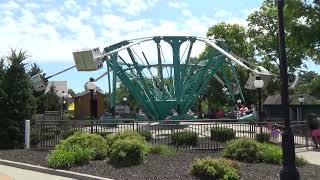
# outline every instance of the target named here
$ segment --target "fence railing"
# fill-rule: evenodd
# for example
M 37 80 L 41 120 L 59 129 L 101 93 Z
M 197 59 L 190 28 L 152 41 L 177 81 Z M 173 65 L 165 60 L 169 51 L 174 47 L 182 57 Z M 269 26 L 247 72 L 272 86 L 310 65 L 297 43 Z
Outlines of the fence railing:
M 221 120 L 216 120 L 209 119 L 203 120 L 181 121 L 144 122 L 138 121 L 131 119 L 124 120 L 119 120 L 110 122 L 94 120 L 73 120 L 63 121 L 59 120 L 55 121 L 51 120 L 47 121 L 44 120 L 36 122 L 32 128 L 32 133 L 31 142 L 39 148 L 51 148 L 58 144 L 60 140 L 64 139 L 76 131 L 81 131 L 99 134 L 103 136 L 110 134 L 121 132 L 125 130 L 134 130 L 142 133 L 147 132 L 151 135 L 150 144 L 163 144 L 168 145 L 174 148 L 183 149 L 203 149 L 214 150 L 224 148 L 227 141 L 233 138 L 240 138 L 244 137 L 249 138 L 255 138 L 257 133 L 260 133 L 260 129 L 266 133 L 271 133 L 272 125 L 280 122 L 268 122 L 256 124 L 248 122 L 238 122 L 234 120 L 229 120 L 225 119 Z M 306 122 L 291 122 L 294 135 L 295 147 L 307 147 L 312 142 Z M 189 142 L 179 143 L 177 139 L 180 132 L 185 132 L 191 134 L 192 136 L 196 135 L 196 139 L 190 138 Z M 230 129 L 232 136 L 230 132 L 226 134 L 216 133 L 218 131 L 225 130 L 225 128 Z M 281 136 L 278 137 L 279 143 L 281 142 Z

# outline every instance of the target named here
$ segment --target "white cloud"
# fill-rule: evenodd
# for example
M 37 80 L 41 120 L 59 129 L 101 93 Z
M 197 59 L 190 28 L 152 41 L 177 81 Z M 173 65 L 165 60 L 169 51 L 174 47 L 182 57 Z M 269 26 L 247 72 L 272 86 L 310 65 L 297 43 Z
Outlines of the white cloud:
M 32 3 L 31 1 L 31 3 L 29 2 L 25 4 L 25 7 L 29 9 L 36 9 L 40 8 L 40 5 L 36 3 Z
M 179 9 L 184 8 L 188 6 L 185 2 L 179 1 L 170 1 L 169 3 L 168 1 L 168 6 L 172 8 Z
M 150 7 L 154 6 L 158 0 L 111 0 L 112 4 L 113 4 L 119 7 L 119 10 L 124 13 L 131 15 L 137 15 L 141 12 L 146 10 Z
M 19 4 L 13 1 L 9 1 L 9 2 L 1 4 L 0 5 L 0 9 L 11 10 L 18 9 L 20 7 Z
M 214 14 L 214 17 L 220 18 L 224 18 L 229 17 L 233 14 L 223 9 L 219 9 L 221 10 L 217 10 Z

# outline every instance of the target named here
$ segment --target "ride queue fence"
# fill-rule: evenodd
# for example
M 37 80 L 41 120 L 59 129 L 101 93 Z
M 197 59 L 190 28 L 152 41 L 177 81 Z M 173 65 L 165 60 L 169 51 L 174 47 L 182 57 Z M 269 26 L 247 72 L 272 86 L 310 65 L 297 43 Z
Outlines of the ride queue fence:
M 151 135 L 150 143 L 160 145 L 160 144 L 167 145 L 174 148 L 181 149 L 217 150 L 225 148 L 227 141 L 231 137 L 223 137 L 228 135 L 216 135 L 213 131 L 229 128 L 233 130 L 235 137 L 233 138 L 241 138 L 245 137 L 255 139 L 257 133 L 263 132 L 271 135 L 272 126 L 275 124 L 281 125 L 281 122 L 265 122 L 257 124 L 249 122 L 239 122 L 233 119 L 221 119 L 223 120 L 214 119 L 186 121 L 174 121 L 148 122 L 138 121 L 130 119 L 109 122 L 97 120 L 41 120 L 36 122 L 31 129 L 31 144 L 35 147 L 43 149 L 52 148 L 61 140 L 66 138 L 77 131 L 81 131 L 98 134 L 105 136 L 127 130 L 133 130 L 142 133 L 149 132 Z M 290 123 L 294 136 L 295 147 L 307 147 L 313 143 L 307 123 L 302 121 L 294 121 Z M 192 134 L 196 134 L 197 138 L 191 142 L 186 142 L 182 144 L 178 142 L 173 138 L 177 133 L 186 131 Z M 279 145 L 281 142 L 281 134 L 278 138 Z

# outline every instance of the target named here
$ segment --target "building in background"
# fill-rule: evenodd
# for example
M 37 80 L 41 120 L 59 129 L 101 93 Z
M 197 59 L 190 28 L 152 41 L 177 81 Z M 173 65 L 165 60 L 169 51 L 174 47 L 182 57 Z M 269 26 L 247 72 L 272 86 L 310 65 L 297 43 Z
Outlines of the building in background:
M 77 94 L 73 97 L 74 99 L 74 119 L 80 120 L 85 119 L 90 119 L 91 115 L 90 106 L 91 93 L 88 90 L 81 93 Z M 93 99 L 93 108 L 94 118 L 98 118 L 101 117 L 105 110 L 104 101 L 104 95 L 101 90 L 96 90 L 98 91 L 94 92 Z
M 67 81 L 49 81 L 48 84 L 47 89 L 45 91 L 46 94 L 50 89 L 50 87 L 53 85 L 54 86 L 56 91 L 57 91 L 57 96 L 61 97 L 63 96 L 63 92 L 68 93 L 68 88 Z

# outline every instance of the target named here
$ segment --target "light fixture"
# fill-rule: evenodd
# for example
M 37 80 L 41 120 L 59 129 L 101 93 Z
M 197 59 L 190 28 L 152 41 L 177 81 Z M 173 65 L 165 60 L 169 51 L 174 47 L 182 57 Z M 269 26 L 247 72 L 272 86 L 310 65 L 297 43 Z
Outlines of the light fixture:
M 241 99 L 238 99 L 237 102 L 239 104 L 241 104 L 242 100 L 241 102 Z
M 300 103 L 301 104 L 303 104 L 305 100 L 305 98 L 301 95 L 298 100 Z
M 96 89 L 97 87 L 95 82 L 94 81 L 90 81 L 85 84 L 86 88 L 87 89 L 91 91 L 96 91 Z
M 123 97 L 123 101 L 126 102 L 127 101 L 127 97 Z
M 261 78 L 261 77 L 258 76 L 257 78 L 256 76 L 256 80 L 254 82 L 254 86 L 256 89 L 260 89 L 263 88 L 264 84 L 264 82 Z

